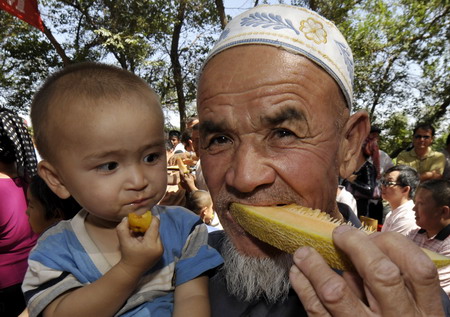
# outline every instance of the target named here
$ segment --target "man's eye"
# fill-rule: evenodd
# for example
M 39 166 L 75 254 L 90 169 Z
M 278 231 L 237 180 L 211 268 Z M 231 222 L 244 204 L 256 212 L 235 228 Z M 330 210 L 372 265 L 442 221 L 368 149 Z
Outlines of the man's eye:
M 210 149 L 211 147 L 220 146 L 230 143 L 231 141 L 230 139 L 224 136 L 216 136 L 218 137 L 211 138 L 207 144 L 206 149 Z
M 117 168 L 118 167 L 118 163 L 114 162 L 110 162 L 103 164 L 97 167 L 98 170 L 101 171 L 111 171 Z
M 295 135 L 292 131 L 285 129 L 276 129 L 274 132 L 275 136 L 276 136 L 280 138 L 295 136 Z
M 147 155 L 144 159 L 144 162 L 149 163 L 155 162 L 160 156 L 159 154 L 155 153 Z
M 228 137 L 222 135 L 218 136 L 215 136 L 210 138 L 206 138 L 204 144 L 207 145 L 202 148 L 210 153 L 217 153 L 228 148 L 228 146 L 232 145 L 233 141 Z
M 223 136 L 218 136 L 220 137 L 217 137 L 211 140 L 211 143 L 220 144 L 224 144 L 229 142 L 229 139 L 227 137 Z

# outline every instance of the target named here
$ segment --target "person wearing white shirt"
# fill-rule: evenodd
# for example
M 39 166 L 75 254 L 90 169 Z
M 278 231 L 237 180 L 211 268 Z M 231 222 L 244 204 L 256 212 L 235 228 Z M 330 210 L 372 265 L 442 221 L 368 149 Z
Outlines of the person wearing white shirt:
M 388 202 L 392 211 L 387 214 L 381 232 L 392 231 L 398 232 L 406 236 L 411 231 L 417 228 L 415 214 L 413 210 L 414 206 L 413 198 L 417 187 L 420 181 L 418 172 L 414 168 L 404 165 L 396 165 L 386 171 L 381 182 L 382 198 Z
M 348 205 L 355 215 L 357 216 L 357 206 L 356 201 L 353 195 L 348 191 L 347 191 L 343 185 L 338 185 L 338 187 L 336 201 L 344 204 Z

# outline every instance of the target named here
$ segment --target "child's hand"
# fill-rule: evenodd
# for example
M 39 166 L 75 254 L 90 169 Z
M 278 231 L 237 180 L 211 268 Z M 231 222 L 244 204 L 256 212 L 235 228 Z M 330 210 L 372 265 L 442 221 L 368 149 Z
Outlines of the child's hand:
M 180 186 L 184 189 L 189 192 L 193 192 L 193 191 L 197 190 L 195 183 L 196 178 L 195 175 L 188 173 L 190 174 L 181 174 L 180 172 Z
M 125 217 L 117 227 L 117 231 L 119 240 L 121 256 L 120 264 L 131 274 L 138 274 L 139 276 L 155 265 L 162 255 L 164 250 L 160 239 L 159 228 L 159 220 L 157 217 L 153 217 L 150 226 L 144 235 L 136 236 L 129 228 L 128 219 Z

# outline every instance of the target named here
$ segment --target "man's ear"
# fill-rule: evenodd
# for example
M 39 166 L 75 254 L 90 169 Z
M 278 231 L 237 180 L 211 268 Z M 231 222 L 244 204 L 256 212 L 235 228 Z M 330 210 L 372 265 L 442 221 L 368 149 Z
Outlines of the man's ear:
M 450 220 L 450 207 L 448 206 L 442 206 L 442 212 L 441 210 L 442 218 L 445 220 Z
M 41 160 L 38 165 L 38 173 L 40 177 L 44 180 L 49 187 L 56 195 L 62 199 L 69 198 L 71 196 L 69 192 L 62 181 L 57 171 L 51 163 L 46 160 Z
M 409 194 L 411 190 L 411 186 L 404 186 L 403 188 L 402 186 L 402 191 L 406 193 L 409 198 Z
M 358 111 L 349 118 L 343 129 L 343 139 L 340 146 L 339 153 L 341 158 L 340 175 L 343 178 L 347 178 L 356 170 L 358 158 L 363 143 L 369 134 L 370 128 L 369 118 L 367 112 L 363 111 Z

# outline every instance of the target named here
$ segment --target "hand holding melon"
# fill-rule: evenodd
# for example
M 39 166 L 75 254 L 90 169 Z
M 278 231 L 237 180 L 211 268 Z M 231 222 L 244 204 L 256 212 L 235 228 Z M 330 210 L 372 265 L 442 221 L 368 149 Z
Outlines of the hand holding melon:
M 232 203 L 230 211 L 233 217 L 246 231 L 260 240 L 288 253 L 294 253 L 299 247 L 308 246 L 313 248 L 324 257 L 330 267 L 342 270 L 353 270 L 353 266 L 347 256 L 342 252 L 335 248 L 332 238 L 333 229 L 340 225 L 349 225 L 333 218 L 326 213 L 297 205 L 275 206 L 254 206 Z M 422 249 L 434 263 L 437 268 L 450 265 L 450 258 L 426 249 Z M 363 229 L 368 235 L 374 231 Z

